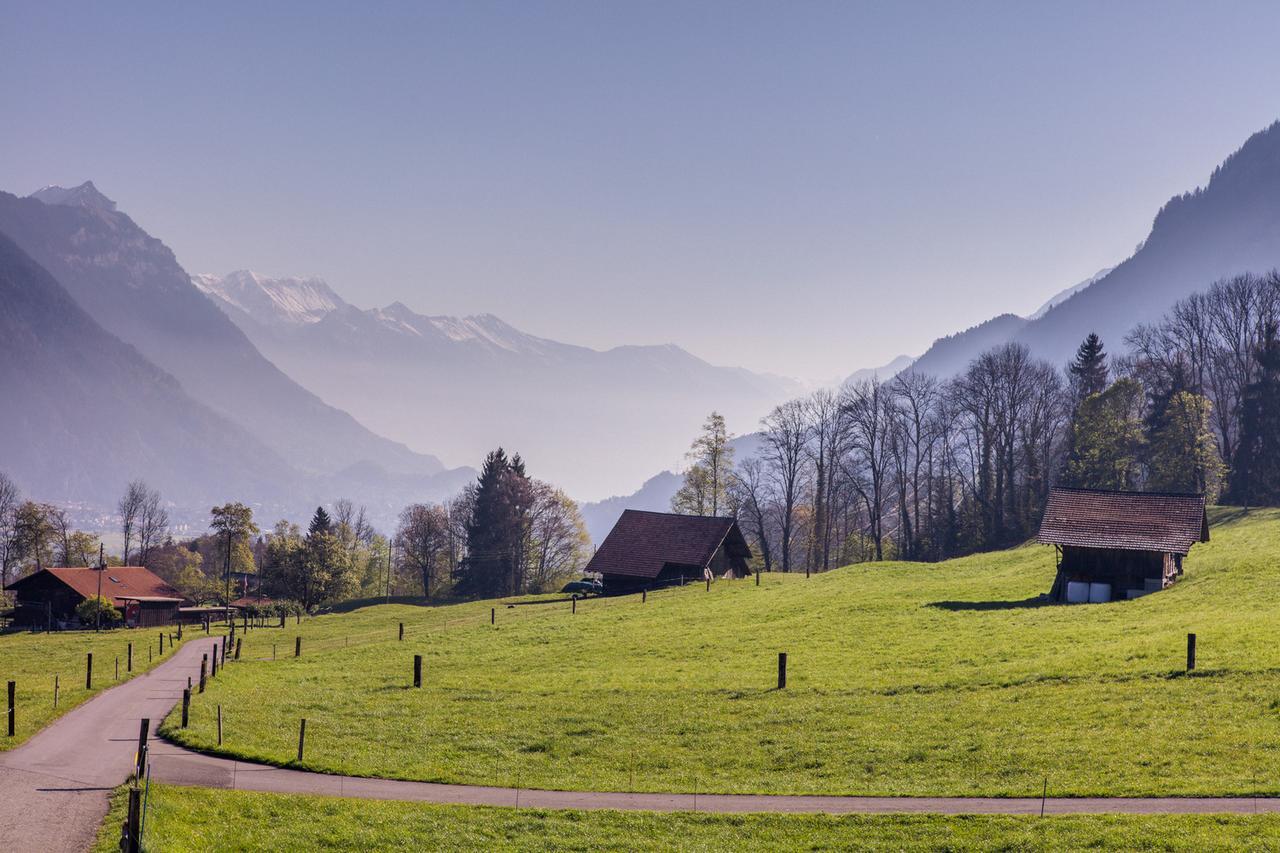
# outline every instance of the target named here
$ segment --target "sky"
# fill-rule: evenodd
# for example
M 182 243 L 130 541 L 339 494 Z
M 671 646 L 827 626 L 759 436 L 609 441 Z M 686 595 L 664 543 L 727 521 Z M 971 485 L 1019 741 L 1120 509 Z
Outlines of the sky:
M 1005 312 L 1030 313 L 1050 295 L 1129 255 L 1169 196 L 1198 186 L 1248 135 L 1280 117 L 1274 85 L 1280 71 L 1280 3 L 583 2 L 80 4 L 0 2 L 0 189 L 20 194 L 89 179 L 177 255 L 189 272 L 318 275 L 361 308 L 401 301 L 427 314 L 493 313 L 536 335 L 597 347 L 673 342 L 712 362 L 822 381 L 923 351 L 933 339 Z

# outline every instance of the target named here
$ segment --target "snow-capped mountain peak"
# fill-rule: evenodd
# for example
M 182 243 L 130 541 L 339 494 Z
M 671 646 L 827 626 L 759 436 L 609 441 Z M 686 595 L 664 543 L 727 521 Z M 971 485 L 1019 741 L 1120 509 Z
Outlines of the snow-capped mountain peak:
M 329 314 L 347 305 L 322 279 L 293 277 L 270 278 L 248 270 L 240 270 L 221 277 L 208 274 L 192 276 L 193 284 L 220 304 L 238 309 L 259 322 L 269 325 L 304 325 L 318 322 Z

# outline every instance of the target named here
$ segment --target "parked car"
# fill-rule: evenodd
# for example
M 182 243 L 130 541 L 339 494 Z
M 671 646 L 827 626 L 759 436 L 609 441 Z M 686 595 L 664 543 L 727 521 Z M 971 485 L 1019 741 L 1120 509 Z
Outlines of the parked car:
M 602 581 L 588 578 L 574 581 L 567 584 L 561 590 L 562 593 L 571 593 L 577 595 L 602 594 L 604 589 Z

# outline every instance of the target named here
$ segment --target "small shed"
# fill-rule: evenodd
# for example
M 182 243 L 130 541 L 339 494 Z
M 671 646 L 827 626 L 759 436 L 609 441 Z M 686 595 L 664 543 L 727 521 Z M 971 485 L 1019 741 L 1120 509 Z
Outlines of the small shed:
M 702 580 L 708 572 L 716 576 L 743 577 L 752 573 L 747 563 L 752 553 L 735 519 L 730 517 L 699 516 L 631 510 L 625 510 L 585 568 L 586 572 L 600 574 L 607 592 L 636 590 L 681 583 L 688 579 Z
M 76 620 L 75 609 L 81 602 L 100 594 L 124 613 L 126 626 L 145 627 L 170 624 L 176 621 L 178 607 L 184 601 L 179 591 L 145 568 L 136 566 L 109 566 L 100 569 L 96 567 L 56 567 L 43 569 L 8 585 L 5 590 L 13 592 L 16 598 L 14 624 L 32 627 L 51 627 L 68 624 Z
M 1037 539 L 1041 543 L 1057 546 L 1057 572 L 1050 596 L 1053 600 L 1073 603 L 1123 600 L 1166 588 L 1182 576 L 1182 562 L 1194 543 L 1210 541 L 1205 498 L 1199 494 L 1132 492 L 1054 487 L 1050 493 Z

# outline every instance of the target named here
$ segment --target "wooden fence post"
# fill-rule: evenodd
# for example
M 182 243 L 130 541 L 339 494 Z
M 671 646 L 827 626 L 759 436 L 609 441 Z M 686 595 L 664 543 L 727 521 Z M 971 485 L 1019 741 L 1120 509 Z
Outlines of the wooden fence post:
M 93 653 L 87 653 L 86 672 L 86 690 L 92 690 Z
M 132 642 L 127 643 L 127 672 L 131 672 L 132 670 L 133 646 Z
M 164 645 L 165 635 L 162 630 L 159 634 L 159 652 L 162 656 L 164 653 Z
M 8 701 L 7 720 L 7 732 L 9 737 L 14 737 L 16 729 L 16 682 L 11 680 L 7 682 L 7 697 Z
M 422 655 L 415 655 L 413 665 L 413 680 L 415 688 L 420 688 L 422 683 Z
M 300 657 L 301 653 L 302 643 L 302 638 L 299 636 L 295 638 L 295 658 Z
M 181 726 L 184 729 L 188 727 L 189 719 L 189 712 L 191 696 L 191 689 L 188 687 L 183 690 Z
M 575 596 L 572 600 L 571 609 L 571 613 L 576 614 L 576 607 L 577 599 Z
M 121 847 L 128 853 L 140 853 L 141 849 L 140 829 L 141 819 L 141 788 L 135 784 L 129 788 L 128 797 L 127 817 L 124 829 L 124 841 Z
M 1186 668 L 1188 672 L 1195 669 L 1196 661 L 1196 634 L 1192 633 L 1188 633 L 1187 638 L 1187 647 Z
M 647 602 L 647 589 L 642 589 L 642 604 Z
M 206 653 L 202 655 L 199 682 L 199 692 L 201 693 L 205 692 L 206 682 L 206 678 L 208 663 L 208 654 Z
M 217 742 L 217 746 L 221 746 L 223 742 L 223 727 L 221 706 L 219 703 L 216 707 Z
M 218 651 L 218 646 L 215 645 L 212 652 L 211 663 L 210 678 L 216 678 L 218 671 L 218 660 L 219 656 Z
M 760 585 L 760 578 L 761 572 L 756 570 L 755 575 L 755 585 L 758 586 Z
M 306 721 L 305 718 L 301 718 L 300 723 L 298 747 L 297 760 L 300 764 L 303 760 L 305 739 Z
M 399 641 L 403 641 L 404 637 L 404 623 L 400 621 L 399 626 L 399 635 L 398 637 Z
M 53 705 L 55 709 L 58 707 L 60 690 L 60 676 L 55 674 L 54 696 Z
M 491 626 L 496 624 L 496 608 L 491 607 Z
M 787 675 L 787 653 L 781 651 L 778 655 L 778 672 L 777 685 L 778 689 L 783 689 L 786 687 Z
M 238 638 L 236 641 L 234 659 L 238 661 L 240 660 L 241 652 L 241 646 L 242 638 Z
M 114 680 L 118 681 L 119 677 L 119 659 L 117 655 L 114 660 Z
M 144 777 L 148 743 L 150 718 L 141 718 L 135 769 L 135 775 L 138 780 Z

